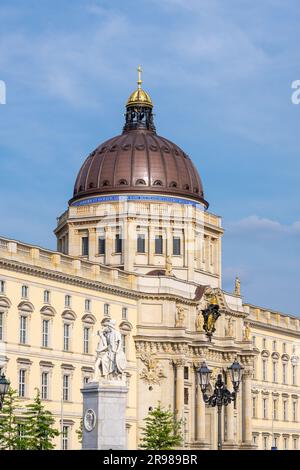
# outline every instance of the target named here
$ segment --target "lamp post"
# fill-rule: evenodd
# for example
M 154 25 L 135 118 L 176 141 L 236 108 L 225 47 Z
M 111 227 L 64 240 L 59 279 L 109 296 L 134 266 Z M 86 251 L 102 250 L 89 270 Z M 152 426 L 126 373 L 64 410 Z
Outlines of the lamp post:
M 3 401 L 4 401 L 4 397 L 8 391 L 10 383 L 9 380 L 6 379 L 5 374 L 0 372 L 0 410 L 2 409 Z
M 232 365 L 228 368 L 233 386 L 233 392 L 230 392 L 222 379 L 222 374 L 218 374 L 213 394 L 209 396 L 205 393 L 209 384 L 211 372 L 204 361 L 198 370 L 199 380 L 204 402 L 213 407 L 217 406 L 218 418 L 218 450 L 222 450 L 222 431 L 221 427 L 222 417 L 222 407 L 227 406 L 233 401 L 235 405 L 237 394 L 241 380 L 243 367 L 235 360 Z

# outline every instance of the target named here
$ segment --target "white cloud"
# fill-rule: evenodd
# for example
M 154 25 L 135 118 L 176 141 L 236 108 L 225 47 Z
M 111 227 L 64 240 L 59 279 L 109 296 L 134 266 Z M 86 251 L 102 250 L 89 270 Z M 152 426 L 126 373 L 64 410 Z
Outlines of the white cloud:
M 267 218 L 263 218 L 256 215 L 252 215 L 235 222 L 228 224 L 226 228 L 227 235 L 242 235 L 247 234 L 253 236 L 253 235 L 266 237 L 287 236 L 292 236 L 300 234 L 300 221 L 296 221 L 291 224 L 283 224 L 277 221 L 272 220 Z

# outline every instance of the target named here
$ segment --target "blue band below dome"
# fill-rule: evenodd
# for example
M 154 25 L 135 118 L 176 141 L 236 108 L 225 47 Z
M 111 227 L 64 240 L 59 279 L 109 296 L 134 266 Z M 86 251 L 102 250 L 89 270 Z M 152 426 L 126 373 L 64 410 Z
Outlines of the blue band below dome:
M 181 198 L 170 197 L 164 196 L 132 195 L 123 196 L 113 195 L 111 196 L 105 196 L 93 197 L 73 202 L 70 206 L 82 206 L 91 204 L 96 203 L 104 202 L 121 201 L 155 201 L 171 203 L 176 203 L 185 205 L 189 205 L 203 209 L 202 205 L 194 201 L 189 200 Z

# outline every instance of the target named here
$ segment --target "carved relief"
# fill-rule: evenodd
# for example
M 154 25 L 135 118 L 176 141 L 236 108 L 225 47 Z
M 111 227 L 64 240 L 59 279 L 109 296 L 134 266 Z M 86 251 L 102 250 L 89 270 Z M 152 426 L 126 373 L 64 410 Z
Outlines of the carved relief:
M 166 377 L 164 374 L 161 366 L 158 359 L 156 358 L 154 354 L 147 352 L 149 353 L 142 353 L 141 358 L 145 365 L 140 374 L 140 378 L 149 384 L 160 384 L 161 380 Z
M 185 317 L 184 309 L 182 306 L 178 305 L 176 307 L 176 315 L 175 326 L 178 327 L 184 327 L 184 323 Z

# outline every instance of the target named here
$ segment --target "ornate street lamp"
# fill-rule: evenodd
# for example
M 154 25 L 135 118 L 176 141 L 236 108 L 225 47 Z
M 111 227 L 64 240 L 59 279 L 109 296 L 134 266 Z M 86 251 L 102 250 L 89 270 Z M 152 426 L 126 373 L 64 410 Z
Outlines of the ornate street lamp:
M 4 373 L 3 372 L 0 376 L 0 410 L 2 409 L 3 401 L 4 401 L 4 397 L 8 391 L 10 383 L 9 380 L 7 380 Z
M 243 369 L 236 359 L 235 359 L 233 363 L 228 369 L 230 373 L 231 380 L 233 385 L 234 391 L 238 391 L 242 376 L 242 371 Z
M 222 419 L 222 407 L 227 406 L 232 402 L 235 404 L 237 394 L 241 380 L 242 372 L 243 367 L 235 360 L 232 365 L 228 368 L 230 375 L 234 391 L 230 392 L 222 379 L 222 374 L 218 374 L 213 393 L 210 397 L 206 393 L 209 382 L 211 372 L 204 361 L 198 371 L 200 385 L 204 401 L 208 405 L 213 407 L 217 406 L 218 416 L 218 450 L 222 450 L 222 431 L 221 427 Z

